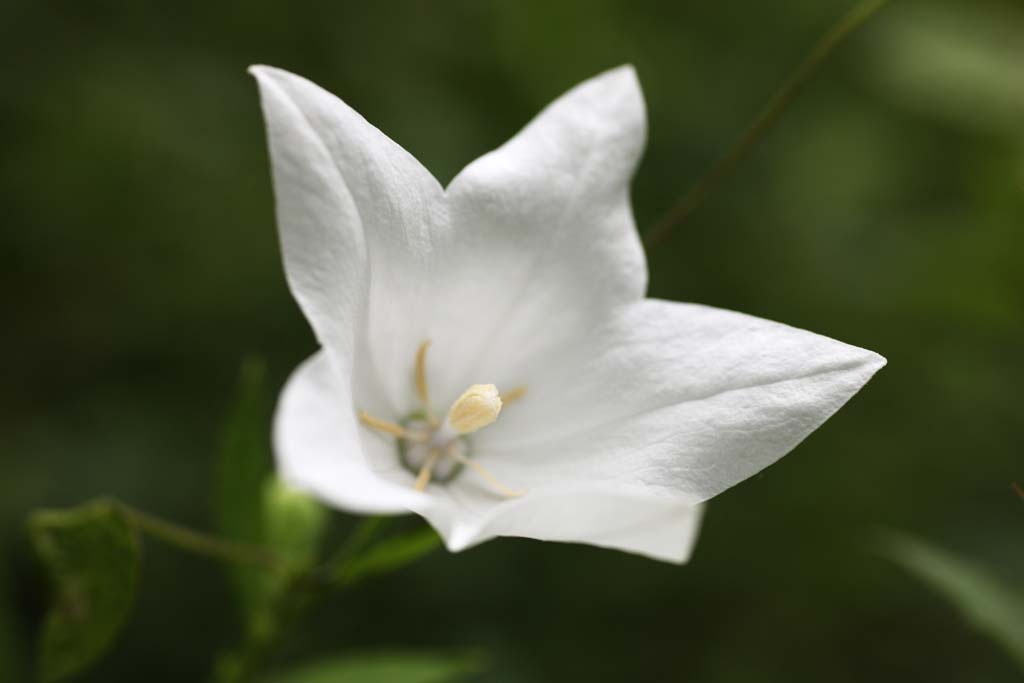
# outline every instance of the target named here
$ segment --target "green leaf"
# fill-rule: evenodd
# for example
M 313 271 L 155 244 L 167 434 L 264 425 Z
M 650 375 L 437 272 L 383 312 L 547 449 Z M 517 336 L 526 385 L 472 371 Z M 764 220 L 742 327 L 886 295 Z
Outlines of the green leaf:
M 482 658 L 476 655 L 449 656 L 436 654 L 403 652 L 382 652 L 378 653 L 334 657 L 302 666 L 270 679 L 275 683 L 377 683 L 385 681 L 389 683 L 450 683 L 464 680 L 468 676 L 482 671 Z
M 53 580 L 54 600 L 43 624 L 39 649 L 39 674 L 42 681 L 62 680 L 88 667 L 98 659 L 114 641 L 127 618 L 133 605 L 139 570 L 139 542 L 135 531 L 116 505 L 107 501 L 98 501 L 68 510 L 43 510 L 32 513 L 28 523 L 33 547 Z
M 237 541 L 259 545 L 263 539 L 263 488 L 272 464 L 269 441 L 270 410 L 266 387 L 266 365 L 260 358 L 250 357 L 242 362 L 234 405 L 227 418 L 216 463 L 214 505 L 217 528 L 224 535 Z M 263 600 L 264 583 L 261 571 L 257 568 L 231 565 L 228 569 L 246 614 L 251 614 Z
M 949 600 L 974 627 L 1000 643 L 1024 669 L 1024 597 L 995 579 L 980 567 L 911 537 L 900 535 L 890 535 L 885 539 L 884 554 L 915 576 L 922 580 Z
M 336 578 L 343 584 L 351 584 L 371 576 L 396 570 L 409 564 L 430 553 L 441 545 L 441 540 L 432 528 L 426 527 L 415 531 L 386 539 L 372 546 L 364 552 L 350 559 L 340 567 Z

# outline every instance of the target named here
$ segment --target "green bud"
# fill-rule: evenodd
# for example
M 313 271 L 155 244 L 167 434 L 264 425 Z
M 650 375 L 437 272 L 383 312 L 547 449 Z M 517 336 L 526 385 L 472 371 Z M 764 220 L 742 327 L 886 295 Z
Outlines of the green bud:
M 272 475 L 264 482 L 263 493 L 264 537 L 266 545 L 297 570 L 305 568 L 313 564 L 316 560 L 328 517 L 327 509 L 309 495 L 288 485 Z

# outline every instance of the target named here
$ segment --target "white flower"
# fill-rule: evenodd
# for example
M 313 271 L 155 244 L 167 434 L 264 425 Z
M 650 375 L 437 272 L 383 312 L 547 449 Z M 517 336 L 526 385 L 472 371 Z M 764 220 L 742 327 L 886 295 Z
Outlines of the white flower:
M 777 323 L 705 306 L 646 299 L 647 269 L 631 210 L 629 183 L 645 142 L 644 102 L 632 67 L 622 67 L 597 76 L 560 97 L 508 143 L 470 164 L 445 188 L 409 154 L 341 101 L 307 80 L 278 69 L 258 65 L 250 70 L 258 80 L 267 127 L 286 277 L 322 348 L 295 371 L 283 392 L 275 420 L 275 452 L 282 477 L 337 507 L 359 513 L 419 512 L 435 527 L 453 552 L 497 536 L 520 536 L 612 547 L 678 563 L 687 560 L 696 536 L 703 502 L 779 459 L 844 404 L 885 362 L 871 352 Z

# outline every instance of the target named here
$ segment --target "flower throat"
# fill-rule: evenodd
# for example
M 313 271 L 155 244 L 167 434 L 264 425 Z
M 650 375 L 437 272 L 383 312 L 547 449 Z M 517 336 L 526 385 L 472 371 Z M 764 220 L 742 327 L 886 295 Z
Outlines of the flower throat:
M 472 459 L 472 443 L 469 435 L 491 424 L 498 418 L 503 406 L 523 397 L 527 391 L 521 386 L 501 396 L 494 384 L 473 384 L 451 406 L 443 420 L 438 419 L 431 403 L 425 368 L 426 354 L 431 342 L 425 341 L 418 348 L 415 359 L 415 386 L 422 408 L 395 422 L 379 419 L 360 410 L 359 418 L 364 424 L 380 432 L 395 436 L 397 455 L 403 467 L 416 476 L 414 487 L 417 491 L 424 491 L 431 482 L 443 484 L 452 481 L 467 467 L 472 470 L 497 492 L 510 498 L 524 495 L 524 491 L 512 490 L 497 480 L 491 472 Z

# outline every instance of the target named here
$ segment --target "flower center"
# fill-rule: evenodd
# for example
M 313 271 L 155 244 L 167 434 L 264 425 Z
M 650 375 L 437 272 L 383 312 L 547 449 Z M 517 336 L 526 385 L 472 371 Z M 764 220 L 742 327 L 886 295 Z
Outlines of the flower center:
M 398 457 L 403 466 L 416 476 L 414 488 L 422 492 L 432 482 L 447 483 L 460 474 L 465 467 L 469 467 L 499 493 L 511 497 L 523 495 L 524 491 L 515 491 L 502 484 L 481 464 L 471 459 L 472 445 L 468 435 L 496 421 L 504 404 L 521 398 L 525 393 L 525 387 L 520 387 L 502 396 L 493 384 L 475 384 L 469 387 L 452 405 L 443 421 L 437 418 L 432 406 L 426 377 L 425 360 L 429 342 L 423 342 L 417 352 L 415 362 L 415 385 L 423 409 L 412 413 L 397 423 L 379 419 L 360 410 L 359 418 L 366 425 L 378 431 L 395 436 Z

